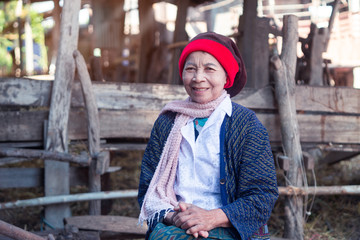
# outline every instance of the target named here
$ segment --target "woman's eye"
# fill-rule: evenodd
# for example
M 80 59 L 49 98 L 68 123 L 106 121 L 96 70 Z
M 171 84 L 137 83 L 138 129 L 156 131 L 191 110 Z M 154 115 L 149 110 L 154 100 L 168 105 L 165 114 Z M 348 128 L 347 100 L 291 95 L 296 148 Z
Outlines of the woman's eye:
M 193 67 L 189 66 L 184 69 L 187 71 L 195 71 L 196 70 L 195 67 Z

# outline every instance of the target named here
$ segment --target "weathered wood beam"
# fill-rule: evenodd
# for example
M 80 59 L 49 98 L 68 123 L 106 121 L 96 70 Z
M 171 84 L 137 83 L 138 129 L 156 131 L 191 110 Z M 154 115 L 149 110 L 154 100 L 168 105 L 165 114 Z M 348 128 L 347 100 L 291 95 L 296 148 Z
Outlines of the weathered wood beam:
M 56 64 L 55 78 L 52 90 L 46 142 L 46 151 L 68 152 L 68 124 L 71 96 L 71 91 L 75 73 L 75 63 L 73 57 L 73 53 L 77 48 L 79 32 L 79 23 L 78 16 L 81 4 L 81 0 L 64 0 L 63 9 L 61 17 L 60 34 L 60 39 L 57 59 Z M 64 194 L 69 194 L 69 163 L 60 162 L 55 160 L 47 160 L 45 163 L 45 195 L 50 196 Z M 45 209 L 45 217 L 50 224 L 57 228 L 63 228 L 63 223 L 62 219 L 71 215 L 71 211 L 69 205 L 60 204 L 55 206 L 50 206 Z
M 186 98 L 186 93 L 183 86 L 178 86 L 161 84 L 121 83 L 105 83 L 93 82 L 92 86 L 97 102 L 98 108 L 105 109 L 127 109 L 131 110 L 136 109 L 153 109 L 160 110 L 168 101 Z M 295 90 L 296 102 L 296 110 L 303 112 L 325 112 L 341 114 L 356 114 L 360 115 L 360 90 L 347 87 L 321 87 L 297 85 Z M 50 107 L 50 98 L 53 81 L 44 81 L 20 78 L 5 78 L 0 81 L 0 110 L 2 106 L 15 108 L 26 107 Z M 232 100 L 245 106 L 251 109 L 276 110 L 276 106 L 272 87 L 268 86 L 258 89 L 244 88 L 241 93 L 232 99 Z M 76 82 L 73 87 L 72 92 L 71 107 L 85 107 L 80 83 Z
M 138 193 L 138 190 L 122 190 L 120 191 L 99 192 L 89 193 L 85 193 L 68 195 L 64 195 L 50 196 L 31 199 L 23 200 L 18 200 L 4 203 L 0 203 L 0 209 L 11 209 L 21 207 L 28 207 L 54 205 L 69 203 L 74 202 L 89 201 L 96 200 L 111 199 L 128 198 L 137 197 Z
M 82 92 L 84 97 L 87 115 L 87 128 L 88 146 L 90 155 L 94 157 L 99 155 L 100 151 L 100 125 L 96 100 L 92 90 L 92 86 L 89 74 L 87 70 L 86 62 L 81 54 L 77 49 L 73 53 L 82 88 Z M 101 173 L 96 172 L 97 164 L 101 159 L 93 159 L 90 164 L 89 171 L 89 188 L 90 192 L 101 192 Z M 91 201 L 89 204 L 89 215 L 101 215 L 101 201 Z M 107 161 L 107 166 L 109 163 Z
M 296 16 L 284 16 L 283 37 L 283 44 L 280 58 L 275 54 L 271 60 L 274 66 L 275 91 L 276 97 L 279 107 L 279 111 L 283 149 L 285 155 L 289 160 L 290 165 L 289 169 L 286 173 L 287 183 L 294 186 L 299 187 L 303 186 L 303 176 L 305 169 L 303 169 L 302 151 L 300 141 L 300 134 L 295 105 L 295 80 L 296 58 L 296 50 L 298 35 L 297 28 L 298 20 Z M 286 238 L 299 240 L 303 239 L 303 198 L 290 196 L 285 199 L 285 224 L 284 235 Z
M 89 230 L 93 230 L 104 232 L 113 232 L 120 233 L 137 234 L 142 236 L 136 236 L 139 238 L 144 238 L 147 230 L 147 226 L 142 226 L 138 224 L 138 219 L 133 217 L 117 216 L 106 216 L 76 216 L 67 218 L 64 220 L 67 225 L 75 226 L 79 229 Z M 138 239 L 135 236 L 134 238 Z
M 14 163 L 12 162 L 16 160 L 11 161 L 8 158 L 8 161 L 3 161 L 2 158 L 5 157 L 17 158 L 26 159 L 42 159 L 44 160 L 51 159 L 59 161 L 77 163 L 81 165 L 88 166 L 91 160 L 91 156 L 74 156 L 68 153 L 42 150 L 23 149 L 7 148 L 0 148 L 0 166 L 5 164 Z
M 30 240 L 42 240 L 47 239 L 49 238 L 44 238 L 30 232 L 24 230 L 18 227 L 0 220 L 0 233 L 13 239 L 18 240 L 25 240 L 23 239 Z
M 360 116 L 348 115 L 324 114 L 318 113 L 314 114 L 298 113 L 297 116 L 300 128 L 300 139 L 302 144 L 342 144 L 347 145 L 352 144 L 359 145 L 360 141 Z M 138 109 L 132 110 L 120 110 L 116 111 L 108 110 L 103 110 L 99 112 L 100 122 L 100 138 L 149 138 L 152 126 L 158 115 L 160 110 L 150 110 L 154 106 L 149 105 L 149 110 Z M 0 129 L 0 142 L 33 141 L 41 141 L 43 138 L 42 129 L 43 131 L 42 121 L 47 117 L 47 111 L 37 110 L 28 111 L 0 112 L 0 118 L 4 127 Z M 83 124 L 86 119 L 86 111 L 79 109 L 75 109 L 70 112 L 69 139 L 74 140 L 87 139 L 87 128 Z M 256 115 L 269 131 L 270 140 L 273 142 L 281 142 L 280 125 L 280 120 L 277 113 L 269 113 L 258 111 Z M 129 123 L 126 128 L 120 127 L 119 122 L 125 124 Z M 156 100 L 154 100 L 152 105 L 156 105 Z

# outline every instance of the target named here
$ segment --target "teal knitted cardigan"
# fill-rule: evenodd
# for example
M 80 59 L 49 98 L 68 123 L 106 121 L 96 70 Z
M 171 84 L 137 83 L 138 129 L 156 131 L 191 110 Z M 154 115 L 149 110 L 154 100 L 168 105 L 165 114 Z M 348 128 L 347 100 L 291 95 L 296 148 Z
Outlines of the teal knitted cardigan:
M 232 103 L 232 117 L 226 116 L 222 125 L 220 133 L 220 182 L 223 210 L 234 227 L 234 233 L 238 239 L 249 239 L 261 227 L 265 224 L 269 218 L 278 195 L 276 176 L 272 152 L 269 141 L 268 134 L 265 128 L 257 118 L 254 112 L 236 103 Z M 139 204 L 141 208 L 148 187 L 160 159 L 161 153 L 171 129 L 175 119 L 176 113 L 170 112 L 166 112 L 158 117 L 153 127 L 149 141 L 142 160 L 138 199 Z M 157 222 L 150 224 L 148 234 L 153 230 Z M 159 221 L 162 221 L 164 210 L 159 217 Z

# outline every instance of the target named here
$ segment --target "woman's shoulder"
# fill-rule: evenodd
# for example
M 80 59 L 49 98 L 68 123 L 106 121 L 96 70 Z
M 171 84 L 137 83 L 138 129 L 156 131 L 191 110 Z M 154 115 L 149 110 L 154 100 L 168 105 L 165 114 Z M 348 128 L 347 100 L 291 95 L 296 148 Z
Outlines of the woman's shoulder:
M 246 107 L 234 102 L 232 102 L 232 113 L 231 120 L 232 124 L 239 125 L 239 124 L 244 127 L 250 128 L 265 129 L 265 128 L 261 122 L 258 118 L 253 110 L 246 108 Z
M 173 123 L 175 120 L 176 114 L 175 112 L 167 111 L 165 112 L 160 114 L 157 119 L 156 122 L 156 123 L 163 124 L 173 124 Z
M 175 120 L 176 114 L 176 113 L 168 111 L 169 112 L 165 112 L 159 115 L 155 122 L 153 126 L 153 131 L 158 131 L 163 132 L 167 130 L 170 131 L 172 127 Z
M 244 106 L 234 102 L 232 102 L 232 115 L 239 116 L 237 115 L 247 116 L 252 117 L 256 117 L 255 112 L 251 110 Z

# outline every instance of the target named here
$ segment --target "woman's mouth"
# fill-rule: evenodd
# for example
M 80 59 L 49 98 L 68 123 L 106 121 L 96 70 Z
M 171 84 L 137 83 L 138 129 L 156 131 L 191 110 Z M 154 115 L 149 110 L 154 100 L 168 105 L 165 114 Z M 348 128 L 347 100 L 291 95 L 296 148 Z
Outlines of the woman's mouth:
M 208 89 L 206 88 L 197 88 L 193 87 L 193 90 L 196 91 L 205 91 Z

